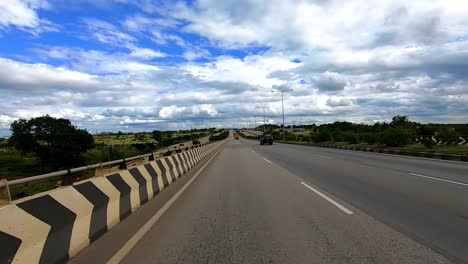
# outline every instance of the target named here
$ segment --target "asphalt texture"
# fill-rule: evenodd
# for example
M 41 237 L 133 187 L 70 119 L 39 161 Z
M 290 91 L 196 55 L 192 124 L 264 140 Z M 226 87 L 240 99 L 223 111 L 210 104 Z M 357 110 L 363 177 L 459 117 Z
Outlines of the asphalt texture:
M 431 248 L 458 263 L 468 263 L 468 163 L 425 159 L 354 151 L 285 144 L 276 144 L 272 146 L 259 146 L 258 141 L 246 140 L 240 140 L 246 145 L 265 157 L 293 173 L 307 180 L 316 186 L 344 200 L 394 229 Z
M 409 232 L 400 232 L 407 222 L 422 221 L 421 226 L 428 222 L 449 225 L 442 227 L 433 225 L 432 230 L 449 230 L 464 227 L 456 236 L 460 242 L 466 242 L 466 221 L 458 223 L 440 221 L 454 221 L 452 214 L 466 212 L 461 199 L 466 198 L 466 189 L 459 190 L 448 184 L 430 182 L 388 169 L 363 164 L 355 160 L 349 160 L 320 149 L 286 145 L 260 146 L 255 141 L 231 140 L 173 204 L 125 256 L 120 263 L 361 263 L 449 263 L 453 260 L 460 262 L 464 259 L 446 258 L 447 252 L 437 253 L 431 244 Z M 185 181 L 179 181 L 172 185 L 158 197 L 149 202 L 78 256 L 72 263 L 100 262 L 113 255 L 126 240 L 138 230 L 139 222 L 156 213 L 166 196 L 176 191 Z M 372 210 L 365 211 L 373 206 L 380 207 L 376 212 L 389 212 L 390 218 L 381 219 L 385 214 L 375 217 Z M 449 198 L 441 199 L 452 204 L 444 207 L 438 196 L 450 190 Z M 431 209 L 436 213 L 446 213 L 446 217 L 435 215 L 423 220 Z M 405 207 L 418 206 L 411 212 L 400 209 Z M 371 162 L 372 158 L 356 157 L 364 162 Z M 342 157 L 361 155 L 345 152 Z M 319 192 L 322 196 L 308 188 L 304 184 Z M 441 236 L 439 242 L 449 236 Z M 394 222 L 399 224 L 395 227 L 390 224 Z M 393 157 L 385 157 L 391 161 Z M 463 257 L 462 253 L 455 256 Z

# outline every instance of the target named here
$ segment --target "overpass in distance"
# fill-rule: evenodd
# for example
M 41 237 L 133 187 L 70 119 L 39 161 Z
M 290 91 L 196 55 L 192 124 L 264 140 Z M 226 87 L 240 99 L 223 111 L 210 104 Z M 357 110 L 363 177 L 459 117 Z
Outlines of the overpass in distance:
M 74 258 L 71 263 L 107 262 L 112 263 L 341 263 L 468 263 L 468 163 L 443 161 L 293 145 L 279 144 L 260 146 L 257 141 L 243 139 L 235 140 L 230 137 L 224 147 L 207 158 L 185 177 L 172 185 L 157 198 L 150 201 Z

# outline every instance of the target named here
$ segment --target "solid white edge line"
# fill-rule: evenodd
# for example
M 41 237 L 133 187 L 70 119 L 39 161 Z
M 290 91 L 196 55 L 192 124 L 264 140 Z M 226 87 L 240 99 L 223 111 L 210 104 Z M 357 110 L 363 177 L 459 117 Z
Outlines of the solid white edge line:
M 264 157 L 263 158 L 264 160 L 269 163 L 272 164 L 272 162 Z
M 163 207 L 145 224 L 127 241 L 124 245 L 107 263 L 114 264 L 118 264 L 131 250 L 138 242 L 150 229 L 160 218 L 170 207 L 181 195 L 191 184 L 199 175 L 210 163 L 217 155 L 223 148 L 223 145 L 195 174 Z
M 408 174 L 419 177 L 431 179 L 440 181 L 450 183 L 459 185 L 464 186 L 468 186 L 468 184 L 466 183 L 464 183 L 453 181 L 440 178 L 428 176 L 410 172 Z
M 303 182 L 300 183 L 304 185 L 304 186 L 317 194 L 340 209 L 346 213 L 347 214 L 351 215 L 354 213 L 348 209 L 340 204 L 314 188 Z

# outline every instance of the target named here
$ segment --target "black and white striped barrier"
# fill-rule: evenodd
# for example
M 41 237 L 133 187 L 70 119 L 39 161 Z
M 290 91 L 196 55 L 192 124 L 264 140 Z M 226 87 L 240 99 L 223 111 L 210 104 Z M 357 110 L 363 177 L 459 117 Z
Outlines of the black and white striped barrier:
M 100 177 L 96 177 L 77 183 L 72 186 L 63 187 L 22 199 L 0 208 L 0 263 L 63 263 L 67 261 L 156 195 L 169 185 L 175 181 L 224 142 L 217 142 L 149 162 L 145 164 L 109 175 Z

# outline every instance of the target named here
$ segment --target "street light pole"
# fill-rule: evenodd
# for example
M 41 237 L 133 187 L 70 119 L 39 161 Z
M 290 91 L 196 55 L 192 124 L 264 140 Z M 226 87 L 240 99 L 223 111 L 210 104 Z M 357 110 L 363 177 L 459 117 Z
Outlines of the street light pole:
M 284 142 L 286 139 L 285 135 L 286 135 L 285 127 L 285 123 L 284 106 L 284 93 L 287 92 L 293 91 L 293 89 L 279 89 L 276 91 L 281 92 L 282 109 L 283 126 L 283 138 Z M 275 90 L 271 90 L 271 92 L 276 92 Z

